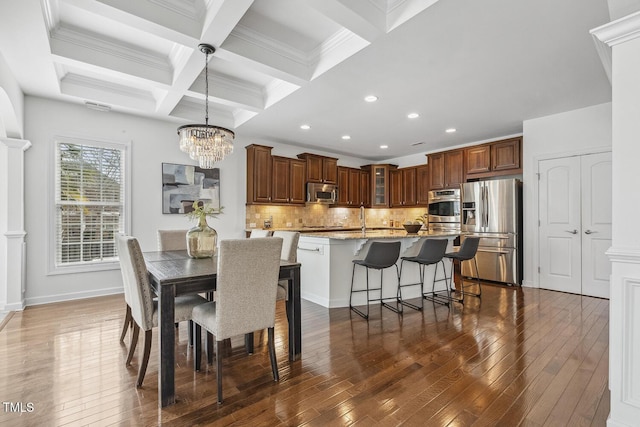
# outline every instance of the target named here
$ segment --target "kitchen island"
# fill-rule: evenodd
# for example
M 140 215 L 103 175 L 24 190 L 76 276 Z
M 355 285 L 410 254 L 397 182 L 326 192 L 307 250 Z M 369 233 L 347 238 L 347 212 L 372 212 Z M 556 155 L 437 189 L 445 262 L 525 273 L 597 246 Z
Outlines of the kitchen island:
M 460 234 L 452 232 L 432 232 L 422 231 L 417 234 L 409 234 L 403 230 L 368 230 L 364 231 L 334 231 L 305 233 L 301 234 L 297 252 L 298 260 L 301 264 L 301 297 L 328 308 L 349 307 L 349 301 L 352 271 L 354 259 L 364 259 L 372 241 L 401 241 L 401 256 L 415 256 L 419 251 L 424 240 L 430 238 L 445 239 L 449 241 L 447 251 L 453 250 L 453 240 Z M 397 288 L 396 272 L 394 267 L 385 270 L 383 286 L 384 297 L 395 297 Z M 402 275 L 402 284 L 419 282 L 418 264 L 405 262 L 405 270 Z M 354 287 L 361 289 L 365 287 L 366 269 L 357 266 L 354 279 Z M 420 294 L 420 286 L 403 288 L 403 299 L 417 298 Z M 425 272 L 425 290 L 431 290 L 434 266 L 428 266 Z M 370 287 L 378 287 L 380 282 L 379 271 L 371 270 L 369 274 Z M 365 305 L 364 292 L 354 295 L 353 305 Z M 445 289 L 444 282 L 438 282 L 435 289 Z M 442 264 L 438 268 L 438 279 L 443 277 Z M 451 263 L 444 261 L 449 273 Z M 371 294 L 376 297 L 377 292 Z

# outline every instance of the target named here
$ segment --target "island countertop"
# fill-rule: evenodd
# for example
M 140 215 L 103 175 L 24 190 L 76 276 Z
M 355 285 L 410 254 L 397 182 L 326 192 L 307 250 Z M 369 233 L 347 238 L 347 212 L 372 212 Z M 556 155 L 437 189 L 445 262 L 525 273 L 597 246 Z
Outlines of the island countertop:
M 361 231 L 333 231 L 305 233 L 301 233 L 301 236 L 320 238 L 324 238 L 344 240 L 367 239 L 387 239 L 431 237 L 454 238 L 461 234 L 457 232 L 425 231 L 421 231 L 417 233 L 408 233 L 404 230 L 383 229 L 383 230 L 367 229 L 364 233 Z

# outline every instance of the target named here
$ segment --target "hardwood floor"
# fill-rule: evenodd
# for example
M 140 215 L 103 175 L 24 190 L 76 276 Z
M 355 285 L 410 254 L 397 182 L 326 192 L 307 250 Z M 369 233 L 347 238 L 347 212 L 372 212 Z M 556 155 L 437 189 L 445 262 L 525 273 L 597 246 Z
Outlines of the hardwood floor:
M 344 309 L 329 310 L 303 300 L 303 357 L 293 364 L 287 361 L 286 317 L 283 304 L 277 307 L 276 341 L 281 381 L 273 382 L 266 346 L 266 334 L 256 334 L 256 353 L 248 357 L 244 352 L 242 338 L 234 339 L 224 362 L 224 404 L 217 405 L 215 373 L 212 365 L 195 374 L 192 369 L 193 351 L 187 345 L 186 321 L 180 325 L 176 345 L 176 383 L 178 403 L 163 410 L 158 410 L 156 330 L 151 357 L 143 388 L 134 388 L 142 344 L 138 348 L 131 367 L 124 366 L 127 346 L 118 342 L 125 303 L 120 295 L 32 307 L 9 316 L 0 332 L 0 401 L 22 403 L 23 413 L 8 412 L 5 403 L 0 410 L 0 426 L 33 425 L 164 425 L 175 426 L 247 424 L 254 425 L 324 425 L 533 426 L 604 426 L 609 412 L 608 369 L 608 300 L 527 288 L 517 289 L 484 285 L 482 300 L 468 298 L 465 306 L 451 309 L 426 303 L 424 313 L 406 309 L 402 318 L 386 309 L 373 308 L 368 322 Z M 33 403 L 33 412 L 26 411 L 26 403 Z

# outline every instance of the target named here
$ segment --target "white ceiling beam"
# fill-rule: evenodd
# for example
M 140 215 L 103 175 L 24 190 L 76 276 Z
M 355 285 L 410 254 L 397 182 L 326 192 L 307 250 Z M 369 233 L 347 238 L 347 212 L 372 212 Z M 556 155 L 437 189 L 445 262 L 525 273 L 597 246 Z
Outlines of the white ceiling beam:
M 326 17 L 343 26 L 367 41 L 371 42 L 381 35 L 386 33 L 387 28 L 386 17 L 386 13 L 377 8 L 368 0 L 350 0 L 346 1 L 336 0 L 305 0 L 307 4 L 326 16 Z
M 219 47 L 228 36 L 251 5 L 254 0 L 213 0 L 210 4 L 204 20 L 204 25 L 200 40 L 205 43 L 211 44 L 218 49 L 214 55 L 218 56 Z M 185 65 L 174 77 L 174 82 L 172 88 L 159 102 L 157 108 L 157 114 L 171 114 L 182 98 L 184 93 L 191 87 L 204 68 L 204 54 L 198 50 L 197 46 L 193 46 L 193 54 L 186 60 Z
M 141 2 L 133 2 L 129 1 L 122 5 L 117 5 L 127 8 L 124 9 L 116 7 L 115 2 L 108 3 L 94 0 L 63 0 L 68 4 L 75 7 L 83 9 L 98 16 L 106 18 L 118 23 L 152 34 L 163 39 L 187 46 L 193 46 L 198 44 L 197 31 L 194 32 L 193 27 L 189 28 L 195 34 L 186 34 L 178 30 L 150 20 L 146 17 L 143 17 L 133 13 L 140 11 L 130 10 L 133 8 L 128 7 Z

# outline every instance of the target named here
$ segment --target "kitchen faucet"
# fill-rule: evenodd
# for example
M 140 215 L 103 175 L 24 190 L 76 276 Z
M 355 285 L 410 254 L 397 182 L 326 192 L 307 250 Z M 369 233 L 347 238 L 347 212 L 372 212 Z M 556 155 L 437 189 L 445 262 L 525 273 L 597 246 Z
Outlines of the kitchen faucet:
M 361 204 L 360 209 L 360 214 L 361 228 L 363 235 L 366 231 L 365 210 L 365 208 Z

